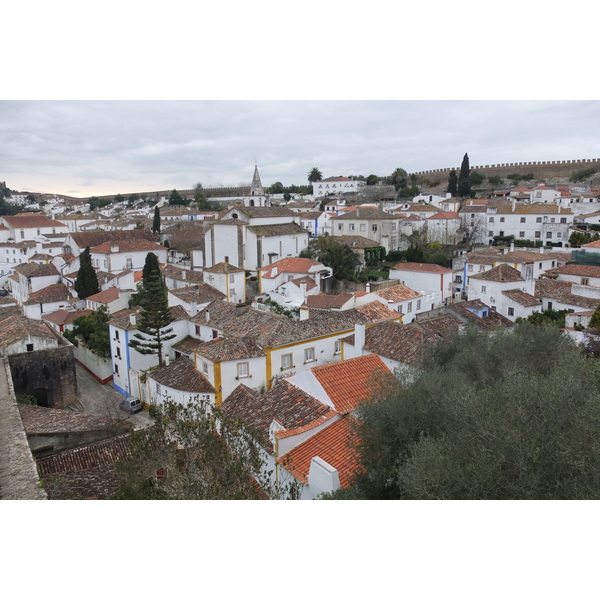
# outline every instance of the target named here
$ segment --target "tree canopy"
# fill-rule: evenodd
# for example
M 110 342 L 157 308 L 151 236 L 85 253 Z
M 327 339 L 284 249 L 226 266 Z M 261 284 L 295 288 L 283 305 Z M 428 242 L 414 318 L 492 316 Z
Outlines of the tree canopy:
M 79 256 L 80 267 L 74 284 L 74 288 L 80 299 L 84 299 L 99 292 L 99 286 L 96 273 L 92 265 L 89 245 Z
M 309 183 L 313 183 L 318 181 L 322 181 L 323 177 L 322 173 L 319 168 L 315 167 L 314 166 L 308 174 L 308 179 Z
M 265 494 L 273 498 L 278 497 L 278 491 L 271 483 L 271 474 L 268 470 L 258 435 L 235 420 L 229 419 L 204 402 L 191 402 L 186 406 L 167 401 L 163 407 L 152 407 L 151 412 L 153 423 L 151 427 L 131 434 L 131 457 L 119 464 L 118 471 L 122 482 L 114 499 L 144 500 L 149 499 L 176 499 L 249 500 L 265 498 Z M 218 429 L 215 429 L 215 419 L 218 419 Z
M 86 315 L 79 317 L 73 321 L 73 331 L 66 330 L 63 335 L 75 345 L 78 346 L 78 340 L 82 340 L 90 351 L 105 359 L 110 358 L 110 342 L 108 321 L 111 318 L 107 307 L 103 305 L 98 310 Z
M 156 234 L 156 233 L 160 233 L 161 226 L 160 217 L 160 210 L 157 204 L 154 209 L 153 221 L 152 228 L 152 232 Z
M 333 275 L 337 280 L 345 279 L 354 275 L 360 263 L 358 255 L 348 246 L 336 241 L 334 237 L 327 235 L 323 235 L 309 241 L 308 247 L 300 253 L 300 257 L 314 259 L 333 269 Z
M 466 152 L 461 163 L 460 171 L 458 177 L 457 190 L 459 197 L 468 197 L 472 196 L 471 187 L 469 158 Z
M 144 267 L 141 288 L 136 299 L 140 306 L 140 317 L 137 327 L 138 333 L 134 334 L 128 345 L 143 355 L 158 354 L 158 364 L 162 366 L 164 359 L 162 350 L 165 342 L 175 337 L 172 333 L 172 328 L 168 327 L 173 320 L 168 304 L 167 288 L 161 275 L 157 256 L 153 253 L 148 253 Z
M 557 329 L 521 323 L 510 330 L 498 330 L 492 335 L 470 327 L 455 337 L 427 348 L 419 375 L 399 392 L 393 391 L 360 408 L 360 433 L 363 470 L 351 490 L 340 493 L 340 497 L 374 499 L 596 499 L 600 497 L 600 410 L 600 361 L 588 357 Z

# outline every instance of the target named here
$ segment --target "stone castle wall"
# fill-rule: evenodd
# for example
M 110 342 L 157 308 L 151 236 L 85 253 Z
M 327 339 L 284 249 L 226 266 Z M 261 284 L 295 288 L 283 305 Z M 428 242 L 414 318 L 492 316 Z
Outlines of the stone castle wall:
M 563 161 L 540 161 L 507 163 L 471 166 L 471 171 L 477 171 L 486 177 L 493 176 L 507 177 L 512 174 L 533 174 L 534 178 L 540 180 L 548 179 L 552 177 L 569 177 L 576 171 L 591 168 L 600 169 L 600 158 L 592 159 L 569 160 Z M 433 180 L 447 181 L 450 171 L 454 169 L 459 174 L 460 167 L 437 169 L 412 173 Z

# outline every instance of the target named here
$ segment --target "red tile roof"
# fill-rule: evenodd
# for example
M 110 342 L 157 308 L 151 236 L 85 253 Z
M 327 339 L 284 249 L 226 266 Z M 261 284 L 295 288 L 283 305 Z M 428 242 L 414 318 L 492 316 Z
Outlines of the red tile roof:
M 355 358 L 316 367 L 310 370 L 323 388 L 339 413 L 344 414 L 356 410 L 361 403 L 369 400 L 376 394 L 382 383 L 394 381 L 394 377 L 380 358 L 375 353 Z
M 278 462 L 300 482 L 304 484 L 308 483 L 308 476 L 312 459 L 317 456 L 339 471 L 338 472 L 341 487 L 349 487 L 354 476 L 359 472 L 360 466 L 358 445 L 359 441 L 355 431 L 356 421 L 351 415 L 346 415 L 322 430 L 278 459 Z
M 104 254 L 130 252 L 148 252 L 160 250 L 165 250 L 165 247 L 151 241 L 142 239 L 135 239 L 131 240 L 106 241 L 90 249 L 90 252 Z
M 277 276 L 272 274 L 275 267 L 277 269 L 277 275 L 285 272 L 303 274 L 308 273 L 313 266 L 323 266 L 321 263 L 315 260 L 304 258 L 284 258 L 259 269 L 263 278 L 273 278 Z
M 107 304 L 116 300 L 120 298 L 120 289 L 116 287 L 112 287 L 105 290 L 101 291 L 86 298 L 87 300 L 104 304 Z
M 439 273 L 443 274 L 448 273 L 452 273 L 452 269 L 446 268 L 436 264 L 427 263 L 423 263 L 401 262 L 394 265 L 393 270 L 399 270 L 432 273 Z

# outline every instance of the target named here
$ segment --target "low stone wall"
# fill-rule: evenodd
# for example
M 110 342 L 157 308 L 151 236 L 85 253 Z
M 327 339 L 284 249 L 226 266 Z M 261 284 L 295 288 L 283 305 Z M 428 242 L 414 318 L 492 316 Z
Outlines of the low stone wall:
M 78 346 L 74 346 L 73 353 L 75 360 L 81 365 L 97 380 L 101 383 L 105 384 L 112 380 L 113 376 L 112 365 L 112 361 L 109 359 L 104 359 L 93 353 L 80 342 Z
M 21 419 L 12 386 L 7 358 L 0 361 L 0 499 L 7 500 L 42 500 L 47 499 L 46 493 L 40 485 L 36 464 L 32 455 Z

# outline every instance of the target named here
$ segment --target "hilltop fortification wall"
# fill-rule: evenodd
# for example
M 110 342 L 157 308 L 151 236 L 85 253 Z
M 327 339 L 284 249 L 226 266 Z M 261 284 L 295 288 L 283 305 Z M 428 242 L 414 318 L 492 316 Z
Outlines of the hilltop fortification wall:
M 594 159 L 586 159 L 555 161 L 539 161 L 507 163 L 471 166 L 471 170 L 481 172 L 485 177 L 494 176 L 506 177 L 512 174 L 533 174 L 534 178 L 539 180 L 548 179 L 552 177 L 569 177 L 576 171 L 591 168 L 595 168 L 600 170 L 600 158 Z M 451 170 L 460 171 L 460 167 L 455 167 L 416 172 L 413 174 L 431 179 L 438 179 L 442 181 L 446 181 Z

